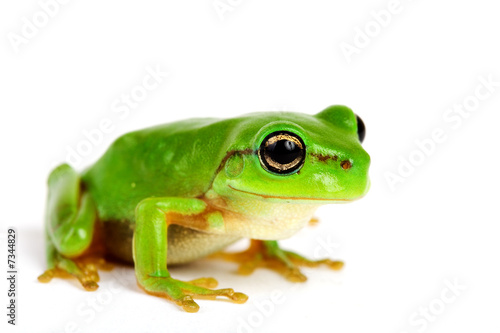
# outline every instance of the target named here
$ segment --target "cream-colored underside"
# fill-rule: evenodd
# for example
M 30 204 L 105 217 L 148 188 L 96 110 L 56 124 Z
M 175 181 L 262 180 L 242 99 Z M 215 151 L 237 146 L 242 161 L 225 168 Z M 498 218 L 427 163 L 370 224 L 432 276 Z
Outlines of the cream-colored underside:
M 245 238 L 265 240 L 276 240 L 288 238 L 305 226 L 311 219 L 318 205 L 286 203 L 274 203 L 263 200 L 227 201 L 223 203 L 212 200 L 206 201 L 223 214 L 224 226 L 222 230 L 207 232 L 198 231 L 174 225 L 170 226 L 168 237 L 168 264 L 184 263 L 198 259 L 223 249 L 227 246 L 241 238 Z
M 204 198 L 211 209 L 221 212 L 223 219 L 223 228 L 205 231 L 195 230 L 182 226 L 182 220 L 168 227 L 167 240 L 167 264 L 174 264 L 186 263 L 206 256 L 223 249 L 241 238 L 268 240 L 276 240 L 288 238 L 305 226 L 310 220 L 318 206 L 317 204 L 309 204 L 289 202 L 274 202 L 258 199 L 252 200 L 222 199 L 218 197 Z M 106 245 L 109 253 L 122 260 L 132 262 L 132 244 L 133 228 L 130 224 L 106 222 Z

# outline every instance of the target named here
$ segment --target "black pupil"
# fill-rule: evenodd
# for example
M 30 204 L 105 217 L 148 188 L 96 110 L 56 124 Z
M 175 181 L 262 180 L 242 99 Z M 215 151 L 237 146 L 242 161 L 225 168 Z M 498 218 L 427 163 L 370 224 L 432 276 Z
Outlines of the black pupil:
M 301 138 L 293 133 L 284 131 L 282 132 L 274 132 L 268 135 L 262 142 L 258 152 L 260 162 L 263 168 L 272 173 L 284 175 L 288 175 L 293 173 L 300 169 L 304 164 L 306 149 L 305 145 Z
M 266 149 L 269 155 L 272 159 L 278 163 L 283 164 L 287 164 L 292 162 L 301 154 L 301 150 L 293 141 L 285 140 L 280 140 L 276 142 L 267 146 Z

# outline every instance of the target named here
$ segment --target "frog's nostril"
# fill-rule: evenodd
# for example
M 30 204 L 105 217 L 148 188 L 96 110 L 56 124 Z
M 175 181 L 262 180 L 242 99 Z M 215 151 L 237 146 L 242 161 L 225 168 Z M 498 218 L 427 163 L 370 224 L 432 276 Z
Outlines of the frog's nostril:
M 352 167 L 352 163 L 350 161 L 346 160 L 345 160 L 340 163 L 340 164 L 343 169 L 346 170 L 350 169 Z

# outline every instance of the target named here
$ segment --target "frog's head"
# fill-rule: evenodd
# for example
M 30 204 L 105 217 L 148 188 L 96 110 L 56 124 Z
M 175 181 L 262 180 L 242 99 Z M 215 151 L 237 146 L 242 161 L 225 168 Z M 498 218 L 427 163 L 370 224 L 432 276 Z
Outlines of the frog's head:
M 370 157 L 361 146 L 365 133 L 365 127 L 360 118 L 354 114 L 352 110 L 344 106 L 332 106 L 315 115 L 310 115 L 288 112 L 256 113 L 240 117 L 230 139 L 233 144 L 221 163 L 220 169 L 213 183 L 213 190 L 223 197 L 318 204 L 351 201 L 363 196 L 369 188 L 368 170 L 370 162 Z

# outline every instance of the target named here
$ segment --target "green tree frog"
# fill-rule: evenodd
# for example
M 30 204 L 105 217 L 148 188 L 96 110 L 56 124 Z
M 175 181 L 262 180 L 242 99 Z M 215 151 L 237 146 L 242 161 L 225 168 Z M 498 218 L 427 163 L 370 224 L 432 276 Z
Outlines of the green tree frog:
M 158 126 L 126 134 L 117 139 L 97 162 L 80 174 L 66 164 L 59 165 L 49 176 L 46 212 L 46 228 L 48 268 L 38 279 L 46 283 L 54 277 L 74 276 L 86 290 L 98 289 L 97 267 L 104 268 L 103 255 L 134 264 L 138 284 L 146 293 L 167 298 L 189 312 L 196 312 L 199 308 L 194 298 L 214 299 L 221 295 L 236 303 L 245 303 L 247 296 L 232 289 L 214 289 L 218 282 L 212 278 L 201 278 L 185 282 L 171 277 L 167 265 L 187 263 L 213 254 L 242 238 L 251 238 L 250 249 L 239 253 L 222 253 L 221 257 L 241 263 L 239 272 L 248 274 L 258 267 L 267 267 L 275 270 L 290 280 L 300 282 L 306 279 L 298 267 L 326 265 L 334 269 L 342 268 L 342 262 L 327 259 L 314 261 L 280 248 L 276 241 L 290 237 L 310 221 L 317 207 L 324 204 L 348 202 L 364 196 L 369 187 L 368 172 L 370 157 L 361 146 L 365 131 L 364 123 L 348 107 L 335 105 L 315 115 L 290 112 L 269 112 L 253 113 L 229 119 L 192 119 Z

